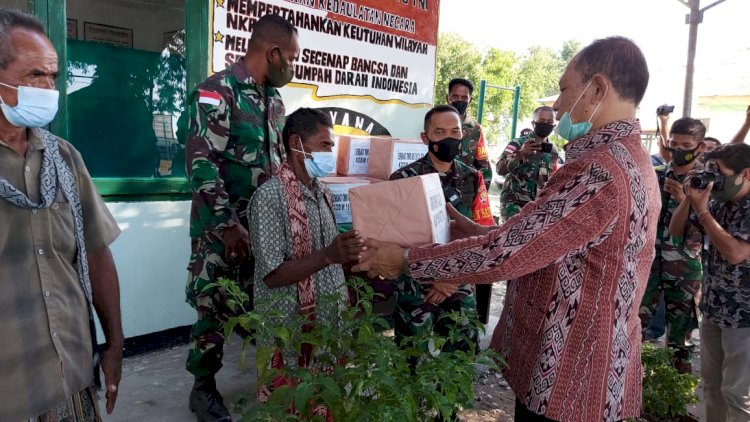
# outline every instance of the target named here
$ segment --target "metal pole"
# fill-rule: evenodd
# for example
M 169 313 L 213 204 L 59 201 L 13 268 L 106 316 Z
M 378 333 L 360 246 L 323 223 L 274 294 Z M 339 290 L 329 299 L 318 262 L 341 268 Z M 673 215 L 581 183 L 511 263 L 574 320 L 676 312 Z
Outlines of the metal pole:
M 521 86 L 516 84 L 514 91 L 513 113 L 512 120 L 511 135 L 510 139 L 515 139 L 516 137 L 517 124 L 519 111 L 520 99 Z
M 486 86 L 486 80 L 482 79 L 480 81 L 479 94 L 478 105 L 477 120 L 480 125 L 482 123 L 484 108 L 484 101 Z
M 687 60 L 685 84 L 683 104 L 683 117 L 687 117 L 691 115 L 693 88 L 694 64 L 696 52 L 696 48 L 698 28 L 701 19 L 700 0 L 690 0 L 690 13 L 688 17 L 690 26 L 689 31 L 688 56 Z

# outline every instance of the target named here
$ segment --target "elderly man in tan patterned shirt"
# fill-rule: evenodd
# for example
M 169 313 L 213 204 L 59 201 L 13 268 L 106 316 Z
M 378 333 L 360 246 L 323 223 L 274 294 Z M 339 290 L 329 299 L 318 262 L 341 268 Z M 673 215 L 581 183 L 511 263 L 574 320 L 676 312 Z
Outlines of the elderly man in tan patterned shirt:
M 42 129 L 52 120 L 57 110 L 58 94 L 54 87 L 58 71 L 57 56 L 41 25 L 32 15 L 0 8 L 0 185 L 0 326 L 0 420 L 81 421 L 100 420 L 94 388 L 93 331 L 92 306 L 96 308 L 107 342 L 100 358 L 106 385 L 107 411 L 111 412 L 114 406 L 121 372 L 123 337 L 120 318 L 118 277 L 108 245 L 121 233 L 96 190 L 79 153 L 68 143 Z

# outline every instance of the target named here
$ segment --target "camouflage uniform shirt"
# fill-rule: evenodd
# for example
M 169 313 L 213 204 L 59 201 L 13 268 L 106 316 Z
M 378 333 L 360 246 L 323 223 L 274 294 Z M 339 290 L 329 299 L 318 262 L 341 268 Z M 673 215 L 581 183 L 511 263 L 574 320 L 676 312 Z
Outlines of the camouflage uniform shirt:
M 511 217 L 519 212 L 522 207 L 536 198 L 538 191 L 542 189 L 556 167 L 559 155 L 553 144 L 552 153 L 543 153 L 539 152 L 520 159 L 520 150 L 525 142 L 536 139 L 533 131 L 530 135 L 512 140 L 503 152 L 497 164 L 497 173 L 506 176 L 500 195 L 501 203 L 501 212 L 504 219 Z
M 486 143 L 481 125 L 473 118 L 467 116 L 462 125 L 463 135 L 459 157 L 462 162 L 481 172 L 484 178 L 485 187 L 489 190 L 492 178 L 492 170 L 488 159 Z
M 193 253 L 197 253 L 201 243 L 213 244 L 219 247 L 212 252 L 222 253 L 221 234 L 224 229 L 240 223 L 247 228 L 250 197 L 259 186 L 270 178 L 286 157 L 280 136 L 285 120 L 285 109 L 279 93 L 276 89 L 268 86 L 259 86 L 246 70 L 241 60 L 225 70 L 215 74 L 198 86 L 191 99 L 192 104 L 187 147 L 188 176 L 192 194 L 190 235 L 193 240 Z
M 657 271 L 663 276 L 688 280 L 700 280 L 702 276 L 701 254 L 703 239 L 701 231 L 692 226 L 688 226 L 682 239 L 673 239 L 669 233 L 669 226 L 673 215 L 679 205 L 664 189 L 665 179 L 669 178 L 682 184 L 685 179 L 685 175 L 675 175 L 671 163 L 655 168 L 658 178 L 660 190 L 662 197 L 662 207 L 658 222 L 655 246 L 656 250 L 652 271 Z
M 706 274 L 702 286 L 702 296 L 700 306 L 704 317 L 714 324 L 727 328 L 750 328 L 750 258 L 736 265 L 730 264 L 714 245 L 709 244 Z M 709 210 L 721 227 L 734 237 L 750 243 L 750 197 L 746 197 L 737 202 L 719 203 L 715 201 L 709 202 Z

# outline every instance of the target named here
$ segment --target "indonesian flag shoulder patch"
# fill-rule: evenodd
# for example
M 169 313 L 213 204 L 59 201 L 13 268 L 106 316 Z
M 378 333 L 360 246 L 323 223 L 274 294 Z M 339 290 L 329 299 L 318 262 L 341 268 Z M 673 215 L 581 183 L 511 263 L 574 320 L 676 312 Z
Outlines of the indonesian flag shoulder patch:
M 214 106 L 218 106 L 221 101 L 221 97 L 219 93 L 202 90 L 198 90 L 198 104 L 206 104 Z

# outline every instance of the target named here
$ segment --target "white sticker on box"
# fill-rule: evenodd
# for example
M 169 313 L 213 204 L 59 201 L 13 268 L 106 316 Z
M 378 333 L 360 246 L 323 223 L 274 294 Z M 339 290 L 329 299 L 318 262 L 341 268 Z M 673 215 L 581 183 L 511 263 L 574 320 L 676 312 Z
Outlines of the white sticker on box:
M 368 174 L 368 166 L 370 146 L 370 139 L 351 139 L 349 146 L 349 165 L 348 174 Z
M 390 174 L 401 168 L 423 157 L 427 152 L 427 146 L 423 144 L 413 143 L 404 143 L 394 142 Z
M 352 188 L 366 185 L 369 183 L 354 183 L 350 184 L 327 184 L 332 196 L 332 206 L 335 220 L 337 224 L 344 224 L 352 222 L 352 216 L 349 198 L 349 190 Z
M 446 203 L 442 187 L 439 176 L 435 173 L 429 175 L 421 176 L 424 189 L 432 227 L 433 235 L 433 241 L 437 243 L 444 244 L 450 242 L 450 224 L 446 209 Z

